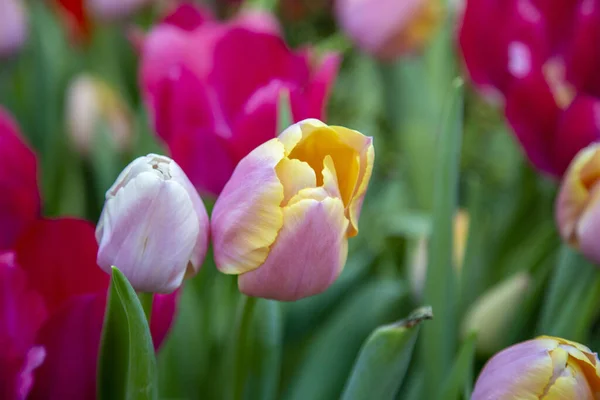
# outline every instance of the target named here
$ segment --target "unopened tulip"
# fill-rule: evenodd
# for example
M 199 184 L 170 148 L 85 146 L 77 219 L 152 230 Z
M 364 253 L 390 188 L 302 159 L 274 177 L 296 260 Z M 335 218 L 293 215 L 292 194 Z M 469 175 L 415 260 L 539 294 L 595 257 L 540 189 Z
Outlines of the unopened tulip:
M 514 325 L 514 321 L 526 296 L 528 287 L 530 283 L 530 277 L 525 273 L 521 272 L 501 282 L 484 293 L 470 308 L 466 314 L 462 329 L 464 337 L 476 331 L 477 335 L 477 341 L 476 345 L 478 352 L 489 355 L 499 350 L 505 343 L 505 339 Z
M 170 158 L 153 154 L 136 159 L 121 173 L 112 187 L 107 191 L 105 205 L 96 230 L 96 236 L 99 246 L 97 262 L 103 270 L 110 274 L 112 265 L 118 267 L 126 276 L 136 290 L 144 292 L 169 293 L 180 287 L 185 276 L 195 275 L 201 267 L 208 245 L 209 225 L 207 213 L 200 197 L 189 180 L 179 166 Z
M 384 59 L 392 59 L 406 52 L 417 50 L 423 47 L 436 30 L 437 26 L 442 22 L 443 10 L 440 2 L 436 0 L 338 0 L 335 4 L 336 17 L 343 30 L 356 42 L 358 46 L 366 51 Z
M 107 134 L 109 140 L 117 151 L 125 151 L 130 148 L 133 134 L 132 119 L 125 103 L 118 95 L 115 90 L 99 79 L 83 73 L 72 81 L 67 92 L 66 117 L 68 132 L 72 143 L 80 154 L 88 155 L 98 142 L 95 137 L 98 133 Z M 99 130 L 100 124 L 105 124 L 107 129 Z
M 600 140 L 600 120 L 597 116 L 600 105 L 600 80 L 597 72 L 600 68 L 600 50 L 597 44 L 600 39 L 600 0 L 568 1 L 468 0 L 460 32 L 460 43 L 466 66 L 471 77 L 484 94 L 492 93 L 504 103 L 506 117 L 529 159 L 538 169 L 555 177 L 561 177 L 577 152 L 591 143 Z
M 600 263 L 600 248 L 597 243 L 600 231 L 600 144 L 592 144 L 580 152 L 573 161 L 563 179 L 555 208 L 557 225 L 563 239 L 580 250 L 587 258 L 596 263 Z
M 514 345 L 500 352 L 488 361 L 477 379 L 471 400 L 510 399 L 562 399 L 595 400 L 600 394 L 600 367 L 597 355 L 588 348 L 578 343 L 555 337 L 541 336 L 541 337 Z
M 2 0 L 0 3 L 0 58 L 8 56 L 12 54 L 22 47 L 27 37 L 27 21 L 24 0 Z
M 212 216 L 212 228 L 215 262 L 220 272 L 239 275 L 238 288 L 247 295 L 287 301 L 292 301 L 323 292 L 339 275 L 346 261 L 348 238 L 357 235 L 359 215 L 373 167 L 374 151 L 371 138 L 346 128 L 326 125 L 315 119 L 300 122 L 289 127 L 278 137 L 259 146 L 241 161 L 215 204 Z
M 26 229 L 28 225 L 38 218 L 40 211 L 40 198 L 37 183 L 37 163 L 35 155 L 26 143 L 20 132 L 16 123 L 9 113 L 0 106 L 0 210 L 0 249 L 8 249 L 12 247 L 20 234 Z
M 217 22 L 205 11 L 188 4 L 181 6 L 147 34 L 142 49 L 140 75 L 142 93 L 156 132 L 166 144 L 173 159 L 181 166 L 195 186 L 203 193 L 218 195 L 230 177 L 238 162 L 259 145 L 277 136 L 277 109 L 281 92 L 289 93 L 293 119 L 299 121 L 308 118 L 322 118 L 329 90 L 336 75 L 339 59 L 338 55 L 327 53 L 319 58 L 312 50 L 292 51 L 283 40 L 277 20 L 268 13 L 243 11 L 235 19 L 225 22 Z

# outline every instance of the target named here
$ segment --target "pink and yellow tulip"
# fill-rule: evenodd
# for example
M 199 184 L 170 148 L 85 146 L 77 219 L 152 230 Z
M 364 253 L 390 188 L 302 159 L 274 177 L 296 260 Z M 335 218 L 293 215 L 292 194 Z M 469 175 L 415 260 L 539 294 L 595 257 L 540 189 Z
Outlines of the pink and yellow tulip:
M 212 227 L 215 260 L 220 272 L 239 275 L 238 286 L 243 293 L 254 296 L 290 301 L 317 294 L 323 291 L 338 277 L 346 261 L 348 238 L 357 235 L 359 216 L 373 167 L 374 151 L 371 138 L 346 128 L 326 125 L 318 120 L 310 119 L 292 125 L 277 138 L 272 139 L 258 147 L 239 163 L 232 177 L 226 185 L 213 210 Z
M 476 400 L 496 399 L 500 400 L 519 399 L 569 399 L 590 400 L 597 399 L 600 394 L 600 362 L 596 354 L 586 347 L 578 343 L 555 337 L 541 336 L 541 337 L 514 345 L 500 352 L 490 359 L 478 377 L 471 399 Z

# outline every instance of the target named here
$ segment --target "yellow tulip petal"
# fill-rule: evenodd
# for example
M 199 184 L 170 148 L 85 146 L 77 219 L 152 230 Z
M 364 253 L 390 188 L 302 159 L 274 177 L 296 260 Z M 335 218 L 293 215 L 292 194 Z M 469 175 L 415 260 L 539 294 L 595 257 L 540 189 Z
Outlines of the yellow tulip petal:
M 284 198 L 284 188 L 276 172 L 276 167 L 284 157 L 284 145 L 275 138 L 256 148 L 238 164 L 231 178 L 224 188 L 213 209 L 211 224 L 215 262 L 220 271 L 229 274 L 238 274 L 252 270 L 260 266 L 264 261 L 283 224 L 283 215 L 281 204 Z
M 328 126 L 318 119 L 306 119 L 292 125 L 282 132 L 278 137 L 281 143 L 283 143 L 285 150 L 285 154 L 287 157 L 297 144 L 306 136 L 311 134 L 313 130 Z
M 314 170 L 306 163 L 300 160 L 283 158 L 275 168 L 277 175 L 283 186 L 284 190 L 284 197 L 282 205 L 286 205 L 292 197 L 293 197 L 301 190 L 307 188 L 316 188 L 316 175 Z
M 575 364 L 571 364 L 569 363 L 551 383 L 546 389 L 546 392 L 540 397 L 546 400 L 569 400 L 573 399 L 584 400 L 593 400 L 594 397 L 590 389 L 580 368 Z

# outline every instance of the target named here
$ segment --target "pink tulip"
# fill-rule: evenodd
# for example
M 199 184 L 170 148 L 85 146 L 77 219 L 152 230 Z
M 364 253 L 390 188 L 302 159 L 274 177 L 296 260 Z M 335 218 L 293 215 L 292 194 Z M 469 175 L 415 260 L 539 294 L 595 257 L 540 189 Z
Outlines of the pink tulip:
M 34 153 L 24 141 L 15 122 L 4 109 L 0 106 L 0 193 L 3 193 L 0 197 L 0 249 L 7 249 L 11 247 L 20 233 L 32 222 L 38 217 L 40 210 L 40 201 L 37 183 L 37 163 Z
M 8 252 L 0 252 L 0 394 L 0 398 L 8 400 L 18 400 L 25 399 L 31 390 L 36 370 L 44 361 L 46 352 L 43 346 L 35 345 L 36 334 L 47 316 L 43 301 L 40 295 L 28 287 L 26 275 L 15 263 L 14 253 Z
M 471 400 L 508 399 L 539 399 L 537 398 L 592 400 L 597 399 L 600 392 L 600 362 L 596 354 L 586 347 L 578 343 L 555 337 L 543 336 L 510 347 L 502 351 L 489 360 L 479 375 L 472 395 Z
M 195 186 L 202 192 L 218 194 L 229 178 L 238 162 L 257 146 L 276 136 L 277 104 L 282 92 L 289 91 L 294 121 L 312 117 L 322 118 L 328 92 L 336 74 L 339 60 L 336 55 L 328 54 L 318 62 L 310 49 L 294 52 L 287 47 L 279 32 L 278 24 L 270 15 L 256 12 L 241 15 L 231 21 L 223 23 L 215 21 L 203 11 L 187 5 L 177 10 L 149 33 L 145 40 L 142 51 L 140 78 L 143 95 L 156 131 L 168 146 L 172 157 L 183 169 Z
M 371 138 L 346 128 L 326 125 L 317 120 L 305 120 L 289 127 L 278 138 L 272 139 L 256 148 L 241 161 L 214 206 L 211 222 L 215 263 L 221 272 L 239 275 L 238 284 L 240 291 L 248 295 L 287 301 L 292 301 L 320 293 L 327 289 L 340 274 L 346 261 L 348 238 L 358 234 L 358 220 L 374 162 L 374 150 Z
M 500 98 L 504 101 L 506 117 L 530 160 L 539 170 L 558 177 L 562 175 L 577 152 L 592 142 L 600 140 L 600 121 L 597 116 L 600 105 L 600 82 L 597 71 L 600 66 L 600 50 L 597 45 L 600 35 L 600 0 L 551 0 L 543 2 L 512 0 L 468 0 L 460 32 L 460 42 L 467 69 L 472 79 L 483 92 Z
M 393 59 L 407 52 L 422 48 L 433 35 L 442 21 L 443 10 L 439 0 L 336 0 L 335 5 L 335 12 L 338 22 L 349 37 L 362 49 L 382 59 Z

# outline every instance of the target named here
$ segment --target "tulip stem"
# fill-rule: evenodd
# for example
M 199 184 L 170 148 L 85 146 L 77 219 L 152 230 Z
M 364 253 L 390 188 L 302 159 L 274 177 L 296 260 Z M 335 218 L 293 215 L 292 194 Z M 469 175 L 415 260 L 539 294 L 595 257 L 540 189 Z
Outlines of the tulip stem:
M 251 331 L 252 319 L 256 302 L 256 297 L 244 296 L 237 316 L 236 327 L 234 334 L 234 342 L 232 347 L 234 352 L 233 357 L 234 364 L 233 367 L 234 376 L 233 383 L 234 385 L 233 400 L 239 400 L 243 399 L 244 390 L 248 366 L 247 354 L 248 348 L 247 344 L 251 335 Z
M 152 312 L 152 308 L 154 295 L 153 293 L 143 292 L 139 292 L 138 295 L 141 304 L 149 326 L 150 324 L 151 316 Z

